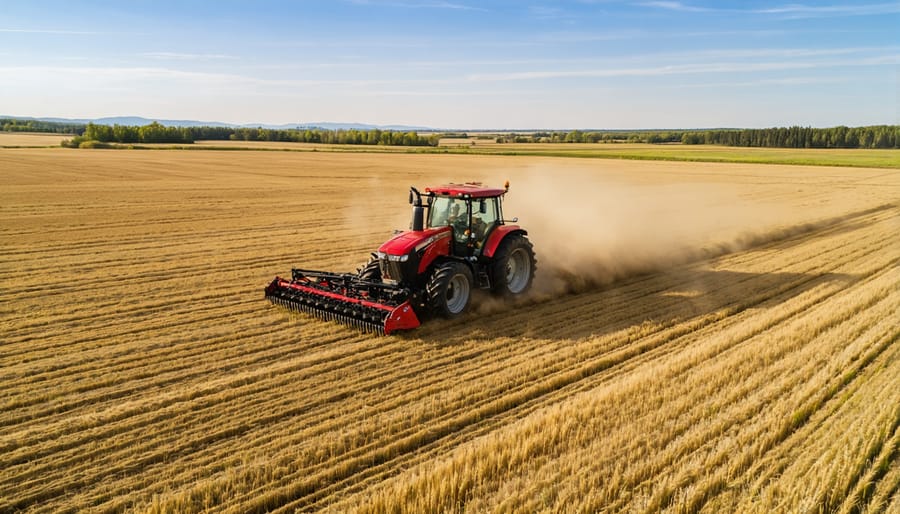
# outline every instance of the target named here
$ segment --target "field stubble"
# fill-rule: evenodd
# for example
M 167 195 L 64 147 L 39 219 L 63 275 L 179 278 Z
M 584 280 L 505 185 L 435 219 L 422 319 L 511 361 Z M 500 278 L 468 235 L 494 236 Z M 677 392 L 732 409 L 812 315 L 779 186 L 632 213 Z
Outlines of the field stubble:
M 0 384 L 0 510 L 199 511 L 209 507 L 232 512 L 319 510 L 374 512 L 533 511 L 877 511 L 898 506 L 900 397 L 897 313 L 900 309 L 898 173 L 888 170 L 480 156 L 158 151 L 77 152 L 54 149 L 8 149 L 0 152 Z M 408 224 L 407 186 L 476 178 L 499 184 L 508 177 L 512 183 L 505 214 L 529 228 L 538 254 L 540 279 L 534 295 L 512 306 L 484 299 L 476 312 L 454 321 L 434 321 L 407 335 L 377 338 L 274 308 L 262 299 L 262 286 L 292 266 L 352 271 L 394 229 Z

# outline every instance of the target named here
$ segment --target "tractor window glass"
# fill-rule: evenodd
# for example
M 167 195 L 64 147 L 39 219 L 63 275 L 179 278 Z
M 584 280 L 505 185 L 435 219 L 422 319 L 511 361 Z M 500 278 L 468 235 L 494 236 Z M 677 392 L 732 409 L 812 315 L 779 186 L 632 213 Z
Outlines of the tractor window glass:
M 495 198 L 483 198 L 473 202 L 473 219 L 478 217 L 480 221 L 490 225 L 498 220 L 497 206 Z
M 497 203 L 496 198 L 484 198 L 473 201 L 472 226 L 472 231 L 477 241 L 482 241 L 494 223 L 498 220 Z
M 430 228 L 450 225 L 462 223 L 468 223 L 468 211 L 466 201 L 453 198 L 439 196 L 434 199 L 429 213 L 428 226 Z
M 431 228 L 446 225 L 449 214 L 449 204 L 447 198 L 437 197 L 438 198 L 433 198 L 430 204 L 429 214 L 427 222 L 427 227 Z

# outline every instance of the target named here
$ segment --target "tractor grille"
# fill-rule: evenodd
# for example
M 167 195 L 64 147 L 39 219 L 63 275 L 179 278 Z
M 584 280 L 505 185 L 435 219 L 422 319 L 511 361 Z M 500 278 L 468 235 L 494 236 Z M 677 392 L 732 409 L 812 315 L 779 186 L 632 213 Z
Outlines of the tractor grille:
M 402 278 L 402 274 L 401 263 L 396 261 L 391 261 L 385 258 L 380 260 L 380 267 L 383 279 L 393 281 L 400 282 Z

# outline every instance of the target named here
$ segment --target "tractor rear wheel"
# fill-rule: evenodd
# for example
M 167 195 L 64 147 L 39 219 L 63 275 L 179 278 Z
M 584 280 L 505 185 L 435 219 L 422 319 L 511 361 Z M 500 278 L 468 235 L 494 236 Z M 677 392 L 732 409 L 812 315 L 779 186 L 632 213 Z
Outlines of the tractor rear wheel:
M 510 296 L 523 294 L 532 286 L 536 264 L 532 243 L 522 234 L 513 234 L 507 236 L 501 243 L 494 256 L 494 261 L 491 265 L 492 293 L 503 296 Z
M 451 261 L 438 266 L 435 270 L 427 286 L 428 301 L 432 313 L 447 318 L 453 318 L 463 313 L 469 305 L 474 282 L 472 273 L 468 266 L 460 262 Z

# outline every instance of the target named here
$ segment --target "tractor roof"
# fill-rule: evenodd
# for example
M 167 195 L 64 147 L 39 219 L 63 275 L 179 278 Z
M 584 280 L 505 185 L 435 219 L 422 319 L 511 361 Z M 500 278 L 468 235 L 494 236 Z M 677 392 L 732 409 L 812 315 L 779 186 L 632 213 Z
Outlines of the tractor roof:
M 482 198 L 487 197 L 495 197 L 500 196 L 507 192 L 507 189 L 484 187 L 481 183 L 475 182 L 461 184 L 456 184 L 452 183 L 431 188 L 425 188 L 426 193 L 438 195 L 444 195 L 460 197 Z

